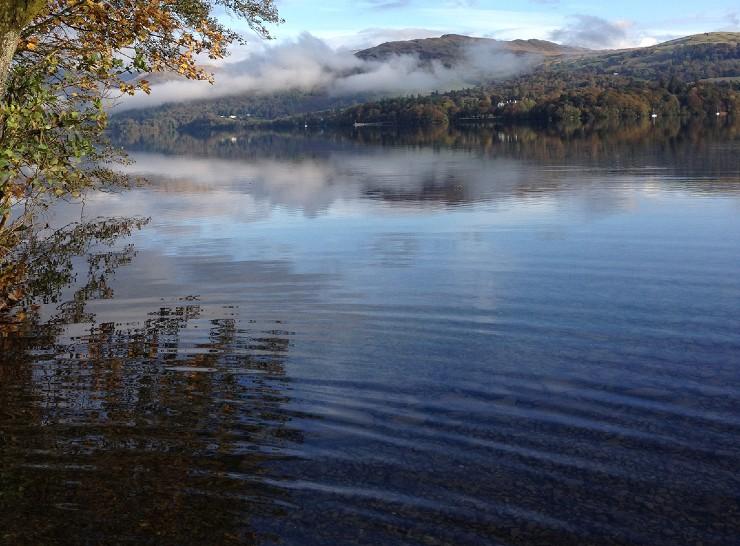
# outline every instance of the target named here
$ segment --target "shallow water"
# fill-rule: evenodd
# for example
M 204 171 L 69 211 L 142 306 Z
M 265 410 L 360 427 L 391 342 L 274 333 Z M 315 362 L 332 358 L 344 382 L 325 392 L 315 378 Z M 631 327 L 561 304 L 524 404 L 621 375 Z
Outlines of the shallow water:
M 66 274 L 41 283 L 33 308 L 4 326 L 0 356 L 0 543 L 326 544 L 730 544 L 740 536 L 740 144 L 737 129 L 675 130 L 649 127 L 562 136 L 519 127 L 408 134 L 368 131 L 352 134 L 257 134 L 132 145 L 130 173 L 146 176 L 150 184 L 124 193 L 99 194 L 49 213 L 53 226 L 100 217 L 147 217 L 149 223 L 68 253 L 53 266 Z

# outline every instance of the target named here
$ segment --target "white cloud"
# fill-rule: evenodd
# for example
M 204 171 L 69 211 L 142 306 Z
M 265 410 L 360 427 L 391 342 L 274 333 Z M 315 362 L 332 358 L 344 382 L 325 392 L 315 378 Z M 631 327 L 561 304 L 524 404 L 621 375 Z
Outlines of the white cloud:
M 152 87 L 152 94 L 124 98 L 114 109 L 121 110 L 156 106 L 165 103 L 235 95 L 246 93 L 265 94 L 293 90 L 322 90 L 334 95 L 349 95 L 361 93 L 395 94 L 420 93 L 469 87 L 486 80 L 510 76 L 531 68 L 538 58 L 516 56 L 495 43 L 471 46 L 460 63 L 451 69 L 437 62 L 423 63 L 415 56 L 395 56 L 383 61 L 358 59 L 348 48 L 334 49 L 325 42 L 309 34 L 303 34 L 297 39 L 268 47 L 241 62 L 223 65 L 218 72 L 215 85 L 184 80 L 166 82 Z
M 627 20 L 608 21 L 602 18 L 590 15 L 575 15 L 570 17 L 566 24 L 550 33 L 550 39 L 560 43 L 593 49 L 614 49 L 649 46 L 658 43 L 657 39 L 636 26 L 634 22 Z

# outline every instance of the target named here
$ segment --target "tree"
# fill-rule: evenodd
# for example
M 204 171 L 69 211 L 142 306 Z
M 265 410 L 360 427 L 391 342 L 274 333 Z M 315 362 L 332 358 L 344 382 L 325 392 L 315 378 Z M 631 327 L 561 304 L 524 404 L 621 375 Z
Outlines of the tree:
M 246 21 L 253 30 L 263 36 L 270 36 L 266 25 L 280 22 L 274 0 L 5 0 L 0 9 L 0 90 L 6 84 L 14 59 L 17 50 L 36 52 L 31 57 L 37 59 L 53 54 L 61 69 L 87 72 L 101 82 L 121 84 L 120 74 L 142 72 L 175 71 L 188 77 L 203 79 L 209 78 L 196 64 L 195 56 L 206 52 L 211 59 L 224 57 L 226 46 L 242 38 L 219 22 L 213 14 L 219 7 Z
M 198 65 L 198 57 L 222 58 L 230 44 L 241 39 L 238 34 L 224 27 L 214 16 L 216 8 L 223 8 L 244 19 L 259 35 L 270 36 L 266 24 L 280 22 L 273 0 L 18 0 L 5 0 L 0 12 L 0 97 L 0 216 L 6 215 L 12 200 L 40 192 L 73 193 L 98 181 L 103 172 L 90 167 L 108 156 L 99 153 L 99 136 L 106 124 L 103 99 L 115 92 L 132 94 L 137 90 L 149 91 L 148 82 L 140 75 L 152 72 L 178 73 L 185 78 L 211 80 L 211 75 Z
M 149 84 L 143 76 L 153 72 L 170 72 L 191 79 L 212 80 L 212 76 L 198 64 L 202 58 L 218 59 L 224 57 L 229 45 L 242 40 L 241 36 L 223 25 L 216 17 L 217 10 L 223 10 L 244 20 L 259 35 L 269 37 L 268 25 L 281 22 L 273 0 L 2 0 L 0 7 L 0 284 L 12 265 L 6 261 L 21 232 L 29 227 L 36 205 L 48 203 L 48 197 L 78 196 L 83 190 L 121 182 L 121 178 L 106 165 L 121 158 L 105 141 L 103 134 L 107 121 L 105 109 L 106 100 L 138 91 L 150 92 Z M 21 209 L 14 222 L 10 223 L 11 211 Z

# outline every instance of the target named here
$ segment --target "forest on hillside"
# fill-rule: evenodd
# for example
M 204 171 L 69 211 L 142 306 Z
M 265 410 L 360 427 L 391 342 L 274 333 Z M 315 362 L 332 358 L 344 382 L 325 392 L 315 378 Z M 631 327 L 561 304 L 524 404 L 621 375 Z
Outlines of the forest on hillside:
M 167 104 L 154 109 L 128 111 L 112 117 L 113 134 L 166 134 L 173 131 L 190 134 L 232 131 L 255 124 L 266 123 L 281 126 L 332 126 L 364 123 L 410 126 L 425 126 L 495 119 L 548 121 L 557 122 L 565 120 L 636 119 L 658 116 L 700 116 L 737 115 L 740 110 L 740 44 L 735 33 L 715 33 L 694 36 L 646 48 L 590 53 L 575 57 L 561 57 L 549 60 L 530 73 L 465 89 L 391 97 L 366 94 L 335 96 L 325 90 L 293 91 L 264 95 L 255 94 L 226 97 L 187 103 Z
M 739 115 L 740 111 L 740 82 L 703 82 L 688 84 L 673 78 L 669 81 L 647 82 L 621 78 L 592 80 L 572 84 L 564 80 L 553 80 L 542 77 L 516 81 L 486 89 L 469 89 L 421 96 L 392 98 L 366 103 L 339 111 L 322 112 L 289 118 L 277 121 L 278 125 L 345 125 L 357 123 L 420 126 L 499 119 L 506 120 L 554 121 L 614 119 L 633 120 L 652 117 Z

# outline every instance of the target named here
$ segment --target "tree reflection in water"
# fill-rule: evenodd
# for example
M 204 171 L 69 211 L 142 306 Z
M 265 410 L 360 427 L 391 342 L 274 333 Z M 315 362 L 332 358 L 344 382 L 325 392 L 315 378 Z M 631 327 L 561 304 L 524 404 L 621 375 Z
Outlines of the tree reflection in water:
M 707 130 L 692 123 L 536 131 L 525 127 L 447 128 L 413 134 L 383 128 L 337 135 L 261 133 L 182 141 L 143 146 L 136 168 L 152 182 L 149 188 L 89 205 L 103 216 L 151 210 L 158 224 L 137 238 L 140 255 L 120 243 L 136 226 L 119 219 L 75 227 L 27 248 L 29 279 L 0 339 L 0 544 L 107 543 L 219 544 L 232 542 L 337 543 L 677 544 L 729 544 L 738 533 L 737 479 L 738 305 L 738 125 L 719 120 Z
M 87 309 L 91 300 L 112 298 L 111 277 L 136 256 L 133 246 L 113 249 L 118 240 L 147 223 L 140 219 L 111 219 L 71 226 L 27 247 L 26 260 L 33 274 L 25 287 L 25 299 L 12 315 L 3 317 L 0 346 L 0 543 L 99 543 L 115 537 L 121 542 L 144 543 L 165 539 L 171 544 L 255 542 L 258 534 L 251 521 L 254 516 L 278 517 L 288 501 L 286 493 L 261 482 L 266 463 L 279 457 L 284 444 L 302 441 L 299 433 L 290 428 L 283 361 L 289 347 L 289 333 L 267 327 L 245 330 L 226 308 L 219 318 L 209 319 L 195 297 L 162 307 L 129 328 L 111 323 L 96 324 L 94 314 Z M 74 261 L 87 258 L 87 278 L 76 279 Z M 55 308 L 50 317 L 45 317 L 43 301 Z

